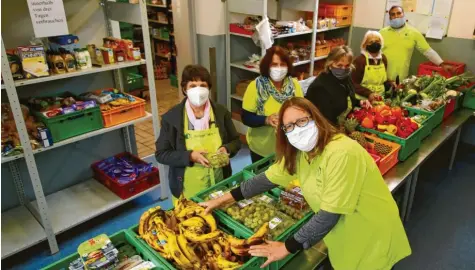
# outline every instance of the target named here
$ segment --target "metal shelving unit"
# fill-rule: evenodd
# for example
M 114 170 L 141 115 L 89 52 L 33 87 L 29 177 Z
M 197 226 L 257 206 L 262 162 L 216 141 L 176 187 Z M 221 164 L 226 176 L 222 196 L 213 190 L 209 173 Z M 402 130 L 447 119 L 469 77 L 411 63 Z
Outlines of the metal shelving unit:
M 350 26 L 344 26 L 325 29 L 317 29 L 318 9 L 320 3 L 331 3 L 335 4 L 335 1 L 305 0 L 226 0 L 225 6 L 226 50 L 226 60 L 227 64 L 226 77 L 228 78 L 227 87 L 227 105 L 229 110 L 233 112 L 240 110 L 242 103 L 242 98 L 233 93 L 235 87 L 239 80 L 252 78 L 259 74 L 259 69 L 245 66 L 246 58 L 253 54 L 258 54 L 257 47 L 251 42 L 251 35 L 242 34 L 230 32 L 229 27 L 231 21 L 232 15 L 239 14 L 267 17 L 268 10 L 268 6 L 271 1 L 276 2 L 277 8 L 277 18 L 279 21 L 282 17 L 282 9 L 288 9 L 298 11 L 313 12 L 313 22 L 312 29 L 307 31 L 284 34 L 274 37 L 275 43 L 287 38 L 308 38 L 311 33 L 311 48 L 310 59 L 293 63 L 293 67 L 308 65 L 309 74 L 313 74 L 315 61 L 324 60 L 328 56 L 315 56 L 317 33 L 329 32 L 341 29 L 350 29 Z M 238 120 L 234 119 L 240 133 L 244 134 L 248 128 Z M 341 0 L 337 4 L 351 4 L 354 0 Z M 265 51 L 261 49 L 260 54 L 264 57 Z
M 2 41 L 2 74 L 4 81 L 2 87 L 6 92 L 11 107 L 23 150 L 23 154 L 10 157 L 2 157 L 1 161 L 9 166 L 19 201 L 20 205 L 6 211 L 2 212 L 2 251 L 1 258 L 5 258 L 47 239 L 52 254 L 59 251 L 56 239 L 56 235 L 123 204 L 152 190 L 158 188 L 158 186 L 138 194 L 128 199 L 123 200 L 94 179 L 88 179 L 80 183 L 45 196 L 39 172 L 42 168 L 37 166 L 34 155 L 116 130 L 121 130 L 124 137 L 126 151 L 132 151 L 133 140 L 130 135 L 130 126 L 152 118 L 155 138 L 158 138 L 160 127 L 154 77 L 149 75 L 148 81 L 152 112 L 141 118 L 115 126 L 98 130 L 74 137 L 54 144 L 50 147 L 32 150 L 22 112 L 17 91 L 17 87 L 36 84 L 44 85 L 48 82 L 97 73 L 113 71 L 116 88 L 123 89 L 121 69 L 145 64 L 148 74 L 153 74 L 153 68 L 149 29 L 148 27 L 142 27 L 142 33 L 144 38 L 145 60 L 108 65 L 75 72 L 27 80 L 14 81 L 11 74 L 3 40 Z M 114 21 L 126 22 L 137 25 L 148 26 L 146 4 L 145 0 L 140 0 L 138 4 L 121 3 L 101 0 L 101 4 L 105 17 L 105 22 L 107 31 L 103 36 L 111 36 L 120 37 L 120 32 L 111 26 Z M 18 159 L 25 159 L 35 199 L 31 202 L 26 197 L 18 163 Z M 167 185 L 168 179 L 163 175 L 164 167 L 159 165 L 161 185 Z M 161 194 L 162 200 L 168 196 L 166 188 L 161 188 Z M 87 167 L 91 164 L 77 164 Z

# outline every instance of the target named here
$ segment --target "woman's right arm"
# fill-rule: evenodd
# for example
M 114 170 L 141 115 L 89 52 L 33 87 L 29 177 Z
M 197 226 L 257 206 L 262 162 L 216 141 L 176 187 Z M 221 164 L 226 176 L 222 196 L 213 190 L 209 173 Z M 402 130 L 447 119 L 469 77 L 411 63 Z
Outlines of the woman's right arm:
M 156 142 L 156 151 L 155 156 L 157 161 L 162 164 L 171 166 L 176 167 L 182 167 L 193 166 L 193 163 L 191 161 L 191 151 L 180 151 L 176 150 L 176 146 L 174 142 L 176 141 L 177 133 L 175 129 L 167 122 L 162 119 L 160 134 L 158 139 Z

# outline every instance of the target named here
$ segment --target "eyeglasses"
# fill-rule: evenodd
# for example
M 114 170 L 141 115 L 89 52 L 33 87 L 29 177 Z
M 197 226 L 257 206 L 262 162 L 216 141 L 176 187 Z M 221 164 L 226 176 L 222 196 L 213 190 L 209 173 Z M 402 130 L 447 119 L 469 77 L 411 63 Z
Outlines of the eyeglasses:
M 300 127 L 304 127 L 307 126 L 311 119 L 310 117 L 304 117 L 299 119 L 294 123 L 290 123 L 281 127 L 282 129 L 285 133 L 289 133 L 293 131 L 295 127 L 296 126 Z

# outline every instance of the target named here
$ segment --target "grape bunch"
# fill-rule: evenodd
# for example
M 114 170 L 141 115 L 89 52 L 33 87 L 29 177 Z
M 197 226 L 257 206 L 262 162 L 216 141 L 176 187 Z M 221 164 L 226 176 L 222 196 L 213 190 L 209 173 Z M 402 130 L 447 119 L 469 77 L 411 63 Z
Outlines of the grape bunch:
M 277 204 L 276 205 L 277 209 L 282 212 L 286 214 L 294 219 L 298 221 L 302 219 L 305 215 L 305 214 L 309 212 L 309 210 L 299 210 L 291 206 L 284 204 L 281 202 Z
M 242 208 L 235 204 L 232 205 L 225 209 L 226 213 L 230 216 L 235 220 L 241 223 L 245 226 L 251 229 L 255 232 L 266 222 L 268 222 L 275 218 L 279 218 L 281 221 L 275 228 L 271 228 L 269 232 L 272 238 L 275 238 L 284 232 L 288 228 L 292 226 L 295 222 L 292 218 L 283 213 L 279 211 L 271 205 L 261 201 L 258 199 L 254 199 L 252 203 Z

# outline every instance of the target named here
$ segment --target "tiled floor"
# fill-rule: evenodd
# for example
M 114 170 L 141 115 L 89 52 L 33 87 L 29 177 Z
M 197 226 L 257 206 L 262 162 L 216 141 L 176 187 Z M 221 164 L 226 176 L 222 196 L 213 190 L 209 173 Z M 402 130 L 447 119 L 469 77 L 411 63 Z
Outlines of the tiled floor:
M 155 152 L 155 141 L 153 131 L 153 124 L 151 120 L 135 125 L 135 134 L 136 138 L 139 157 L 145 157 L 151 155 Z M 171 86 L 169 80 L 158 80 L 155 82 L 156 88 L 158 105 L 159 109 L 159 115 L 161 116 L 174 106 L 179 103 L 180 99 L 178 89 Z M 151 106 L 150 101 L 147 101 L 147 111 L 151 113 Z

